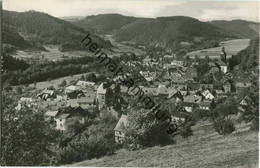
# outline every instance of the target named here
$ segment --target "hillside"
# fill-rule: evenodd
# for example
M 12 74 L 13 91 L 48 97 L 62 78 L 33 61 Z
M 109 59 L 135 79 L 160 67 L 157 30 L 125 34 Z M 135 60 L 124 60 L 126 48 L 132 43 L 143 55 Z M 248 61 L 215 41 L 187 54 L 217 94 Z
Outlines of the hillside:
M 256 37 L 259 36 L 259 23 L 246 21 L 244 20 L 237 20 L 227 21 L 221 20 L 218 20 L 209 22 L 211 24 L 215 26 L 223 29 L 241 38 L 249 38 L 251 39 Z
M 191 57 L 189 58 L 194 58 L 197 56 L 201 58 L 203 58 L 207 56 L 211 59 L 220 58 L 220 53 L 223 45 L 225 48 L 225 50 L 227 54 L 227 58 L 229 58 L 233 55 L 235 55 L 239 53 L 241 51 L 248 47 L 250 42 L 250 39 L 233 39 L 235 40 L 230 40 L 221 42 L 221 46 L 219 47 L 208 48 L 206 49 L 193 51 L 186 54 L 187 55 Z
M 76 163 L 70 166 L 89 166 L 102 167 L 106 166 L 113 167 L 163 167 L 190 168 L 198 167 L 203 168 L 228 167 L 251 168 L 257 167 L 258 159 L 258 136 L 257 132 L 249 131 L 247 125 L 240 125 L 238 130 L 233 134 L 226 136 L 222 136 L 217 134 L 211 124 L 207 122 L 203 122 L 194 127 L 194 135 L 185 140 L 181 139 L 177 140 L 177 144 L 160 147 L 153 147 L 142 150 L 132 151 L 121 150 L 116 152 L 116 154 L 98 159 L 87 160 L 82 162 Z
M 259 38 L 258 38 L 251 40 L 249 46 L 245 49 L 238 53 L 235 58 L 238 59 L 239 65 L 241 70 L 248 70 L 253 68 L 257 68 L 259 64 Z
M 34 11 L 22 12 L 14 12 L 3 10 L 3 24 L 5 24 L 6 29 L 13 29 L 17 31 L 24 39 L 28 41 L 35 42 L 43 44 L 56 44 L 61 45 L 61 50 L 67 50 L 80 49 L 80 40 L 86 35 L 87 31 L 72 24 L 63 20 L 54 17 L 44 13 Z M 97 36 L 92 34 L 92 38 L 101 45 L 105 47 L 109 47 L 111 45 L 108 41 L 104 41 L 104 40 Z M 94 32 L 89 31 L 92 33 Z
M 74 24 L 79 26 L 83 28 L 91 28 L 98 31 L 99 32 L 108 34 L 114 32 L 112 31 L 120 29 L 123 26 L 127 24 L 131 23 L 139 19 L 141 18 L 138 18 L 126 16 L 125 16 L 118 14 L 101 14 L 97 15 L 94 15 L 88 16 L 83 19 L 73 22 Z
M 236 37 L 227 32 L 210 24 L 198 20 L 193 18 L 181 16 L 175 16 L 173 17 L 161 17 L 154 19 L 141 19 L 131 23 L 124 26 L 115 33 L 116 39 L 120 41 L 134 41 L 134 42 L 146 45 L 152 45 L 166 47 L 175 50 L 183 47 L 180 43 L 185 43 L 191 48 L 205 48 L 211 46 L 217 46 L 219 41 L 228 38 L 234 38 Z
M 15 29 L 9 28 L 4 24 L 2 28 L 3 29 L 2 33 L 3 37 L 2 39 L 4 44 L 8 44 L 18 47 L 19 49 L 23 49 L 27 48 L 32 47 L 30 43 L 29 45 L 29 42 L 25 41 L 23 37 L 19 35 L 17 31 Z

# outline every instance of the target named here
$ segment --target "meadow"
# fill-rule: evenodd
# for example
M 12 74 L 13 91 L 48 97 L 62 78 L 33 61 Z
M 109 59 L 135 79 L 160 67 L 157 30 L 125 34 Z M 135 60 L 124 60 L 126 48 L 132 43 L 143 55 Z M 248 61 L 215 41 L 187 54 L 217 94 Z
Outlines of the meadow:
M 227 136 L 217 135 L 209 121 L 204 121 L 194 126 L 194 135 L 184 140 L 178 136 L 176 144 L 161 147 L 157 146 L 143 150 L 129 151 L 122 149 L 118 151 L 113 155 L 97 159 L 88 160 L 70 165 L 71 166 L 89 166 L 102 167 L 107 166 L 111 167 L 115 166 L 120 167 L 163 167 L 186 168 L 193 168 L 197 167 L 204 168 L 213 168 L 217 167 L 228 168 L 254 168 L 258 167 L 258 133 L 256 132 L 250 131 L 248 125 L 244 124 L 237 124 L 237 131 Z
M 219 58 L 222 46 L 226 47 L 225 48 L 226 54 L 227 52 L 227 57 L 229 58 L 233 55 L 237 54 L 240 51 L 246 48 L 249 44 L 250 40 L 248 39 L 236 39 L 234 40 L 224 41 L 220 43 L 220 47 L 208 48 L 209 49 L 198 50 L 187 53 L 188 56 L 190 56 L 190 58 L 195 58 L 196 54 L 197 56 L 204 58 L 202 57 L 209 56 L 210 59 Z

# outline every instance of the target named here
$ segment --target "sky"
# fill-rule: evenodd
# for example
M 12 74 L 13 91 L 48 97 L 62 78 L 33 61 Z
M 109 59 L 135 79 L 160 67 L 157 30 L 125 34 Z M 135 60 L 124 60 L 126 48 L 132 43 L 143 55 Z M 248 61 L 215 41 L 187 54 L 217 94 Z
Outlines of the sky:
M 109 13 L 117 13 L 130 16 L 143 17 L 149 17 L 153 18 L 163 16 L 174 16 L 178 15 L 194 17 L 203 21 L 218 20 L 224 20 L 241 19 L 253 21 L 259 21 L 259 1 L 244 0 L 244 1 L 227 0 L 223 1 L 217 0 L 206 1 L 202 0 L 197 1 L 191 0 L 3 0 L 3 8 L 7 10 L 23 12 L 22 11 L 34 10 L 44 12 L 57 17 L 72 16 L 83 16 L 100 14 Z

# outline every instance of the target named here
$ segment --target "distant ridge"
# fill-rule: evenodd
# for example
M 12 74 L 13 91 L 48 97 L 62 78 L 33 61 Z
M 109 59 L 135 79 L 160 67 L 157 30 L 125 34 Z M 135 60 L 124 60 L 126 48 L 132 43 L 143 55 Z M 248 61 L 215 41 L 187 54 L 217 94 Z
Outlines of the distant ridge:
M 121 14 L 101 14 L 97 15 L 93 15 L 85 17 L 85 18 L 75 22 L 75 24 L 83 28 L 91 28 L 103 33 L 111 33 L 116 30 L 120 29 L 121 27 L 125 25 L 133 22 L 140 19 L 140 18 L 133 17 L 120 15 Z
M 108 41 L 106 41 L 99 37 L 95 35 L 93 31 L 80 28 L 72 24 L 71 23 L 44 13 L 31 10 L 26 12 L 14 12 L 3 10 L 3 23 L 6 29 L 12 28 L 15 31 L 19 32 L 19 34 L 23 36 L 27 41 L 34 41 L 38 42 L 42 44 L 57 44 L 61 46 L 61 50 L 73 50 L 80 49 L 80 40 L 85 36 L 87 32 L 91 32 L 93 37 L 92 38 L 101 45 L 105 47 L 111 46 L 111 43 Z M 2 36 L 7 37 L 8 35 L 4 33 Z M 9 31 L 4 31 L 7 33 Z
M 241 20 L 239 21 L 223 21 L 225 24 L 221 21 L 203 22 L 195 18 L 184 16 L 175 16 L 151 18 L 142 18 L 126 16 L 119 14 L 102 14 L 98 15 L 94 15 L 88 16 L 82 19 L 72 23 L 85 29 L 93 29 L 102 34 L 113 34 L 117 41 L 132 41 L 139 44 L 157 46 L 168 48 L 174 50 L 182 48 L 182 44 L 186 45 L 185 47 L 187 50 L 187 44 L 189 50 L 208 48 L 217 46 L 220 41 L 241 38 L 251 38 L 255 37 L 257 30 L 256 23 Z M 242 30 L 233 30 L 238 27 L 242 27 Z
M 259 27 L 260 23 L 250 21 L 240 20 L 224 21 L 226 20 L 218 20 L 209 22 L 211 24 L 215 26 L 223 29 L 241 38 L 248 38 L 252 39 L 257 37 L 258 35 L 259 37 Z
M 229 38 L 237 38 L 233 35 L 224 30 L 214 26 L 208 23 L 199 21 L 199 20 L 194 18 L 182 16 L 174 16 L 172 17 L 159 17 L 155 19 L 144 19 L 133 22 L 122 27 L 122 28 L 115 32 L 115 36 L 117 40 L 122 41 L 133 41 L 140 44 L 149 45 L 159 46 L 169 48 L 175 50 L 182 47 L 179 43 L 184 42 L 188 43 L 192 46 L 203 47 L 209 47 L 211 43 L 216 43 L 212 45 L 216 45 L 220 41 Z

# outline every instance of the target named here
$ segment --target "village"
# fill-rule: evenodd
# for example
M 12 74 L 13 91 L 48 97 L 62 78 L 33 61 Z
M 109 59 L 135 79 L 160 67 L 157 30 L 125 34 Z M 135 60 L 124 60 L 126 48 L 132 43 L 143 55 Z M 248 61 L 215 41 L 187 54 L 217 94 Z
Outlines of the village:
M 129 68 L 137 69 L 137 65 L 142 67 L 137 76 L 141 76 L 142 80 L 138 82 L 145 95 L 148 95 L 156 100 L 161 101 L 170 111 L 178 107 L 178 113 L 171 113 L 173 122 L 181 123 L 186 120 L 184 113 L 192 115 L 193 111 L 200 110 L 206 113 L 215 108 L 217 103 L 222 101 L 231 96 L 237 98 L 240 105 L 239 110 L 243 111 L 249 100 L 247 96 L 243 97 L 239 96 L 242 91 L 251 86 L 250 81 L 234 81 L 233 75 L 229 72 L 230 68 L 228 62 L 224 46 L 220 52 L 220 59 L 216 59 L 212 60 L 208 58 L 200 59 L 177 59 L 172 55 L 166 54 L 160 59 L 153 58 L 146 56 L 142 59 L 142 63 L 135 60 L 123 61 L 121 63 Z M 31 97 L 21 97 L 15 109 L 19 111 L 25 106 L 36 109 L 40 107 L 45 110 L 45 120 L 52 125 L 53 129 L 60 130 L 62 133 L 68 129 L 70 121 L 76 121 L 83 124 L 90 118 L 98 118 L 106 113 L 115 117 L 118 121 L 114 129 L 115 142 L 121 144 L 124 142 L 124 138 L 125 128 L 128 122 L 127 111 L 135 106 L 129 102 L 134 101 L 135 95 L 131 94 L 126 86 L 117 84 L 117 76 L 111 79 L 106 78 L 102 81 L 96 82 L 85 80 L 82 78 L 69 83 L 64 80 L 59 86 L 59 88 L 49 87 L 34 92 Z M 202 72 L 198 72 L 198 67 L 202 67 L 201 62 L 208 67 Z M 201 73 L 209 78 L 205 81 L 201 80 Z

